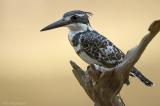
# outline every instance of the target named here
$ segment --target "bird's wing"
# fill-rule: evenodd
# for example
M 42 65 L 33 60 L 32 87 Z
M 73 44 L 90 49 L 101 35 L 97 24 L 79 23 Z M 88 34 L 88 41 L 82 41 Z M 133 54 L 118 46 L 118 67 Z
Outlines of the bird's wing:
M 103 36 L 98 33 L 95 31 L 90 31 L 82 35 L 80 39 L 81 47 L 81 48 L 87 55 L 101 63 L 105 66 L 108 67 L 114 67 L 120 63 L 121 63 L 125 55 L 120 49 L 119 49 L 111 42 Z

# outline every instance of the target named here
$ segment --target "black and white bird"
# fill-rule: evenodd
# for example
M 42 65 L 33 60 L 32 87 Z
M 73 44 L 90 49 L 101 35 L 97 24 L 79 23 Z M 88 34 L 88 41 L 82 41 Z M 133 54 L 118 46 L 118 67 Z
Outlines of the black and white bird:
M 65 13 L 61 19 L 49 25 L 41 30 L 42 31 L 44 31 L 64 26 L 69 28 L 70 31 L 68 35 L 68 38 L 71 44 L 80 58 L 86 62 L 86 63 L 91 64 L 91 63 L 109 68 L 111 68 L 115 67 L 122 62 L 125 56 L 125 54 L 110 41 L 105 37 L 97 32 L 98 31 L 93 30 L 90 24 L 89 20 L 89 16 L 92 15 L 90 12 L 87 12 L 78 10 L 76 10 Z M 152 86 L 154 84 L 148 79 L 139 71 L 134 67 L 133 67 L 130 74 L 133 76 L 134 76 L 141 80 L 144 84 L 148 86 Z

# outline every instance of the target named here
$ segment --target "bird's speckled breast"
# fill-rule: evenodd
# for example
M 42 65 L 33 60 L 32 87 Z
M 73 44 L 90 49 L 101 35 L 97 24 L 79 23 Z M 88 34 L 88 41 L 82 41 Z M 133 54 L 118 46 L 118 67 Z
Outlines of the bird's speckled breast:
M 90 64 L 94 63 L 92 64 L 103 65 L 101 63 L 96 60 L 91 58 L 91 57 L 86 54 L 88 53 L 85 53 L 81 47 L 80 40 L 80 36 L 81 38 L 82 33 L 75 34 L 71 33 L 68 35 L 68 38 L 70 42 L 70 43 L 74 49 L 75 51 L 79 56 L 82 60 L 89 64 Z

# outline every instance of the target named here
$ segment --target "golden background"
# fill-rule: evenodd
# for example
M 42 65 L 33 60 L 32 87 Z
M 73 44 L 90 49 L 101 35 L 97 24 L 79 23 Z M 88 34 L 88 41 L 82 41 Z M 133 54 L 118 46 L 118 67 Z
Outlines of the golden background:
M 40 29 L 60 18 L 67 11 L 78 9 L 92 12 L 94 14 L 90 19 L 92 27 L 111 40 L 120 48 L 125 52 L 130 48 L 135 46 L 147 32 L 147 29 L 151 22 L 156 19 L 160 19 L 160 0 L 0 0 L 0 106 L 93 106 L 92 101 L 87 96 L 74 77 L 72 73 L 72 69 L 69 63 L 71 59 L 75 61 L 85 69 L 87 65 L 76 55 L 73 49 L 70 45 L 67 37 L 68 29 L 66 28 L 61 28 L 45 32 L 40 32 Z M 139 61 L 136 65 L 143 73 L 156 84 L 151 88 L 144 86 L 141 82 L 136 79 L 131 78 L 131 86 L 124 86 L 121 94 L 127 106 L 160 106 L 160 73 L 159 75 L 160 67 L 160 51 L 159 47 L 160 33 L 150 44 Z

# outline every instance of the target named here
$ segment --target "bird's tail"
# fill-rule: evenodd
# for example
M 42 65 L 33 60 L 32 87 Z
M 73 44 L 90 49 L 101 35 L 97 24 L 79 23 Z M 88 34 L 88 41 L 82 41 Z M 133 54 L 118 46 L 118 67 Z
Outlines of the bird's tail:
M 134 67 L 133 68 L 131 71 L 131 74 L 137 78 L 143 82 L 141 83 L 143 83 L 147 86 L 152 86 L 153 84 L 153 82 L 152 82 L 148 79 L 139 71 Z

